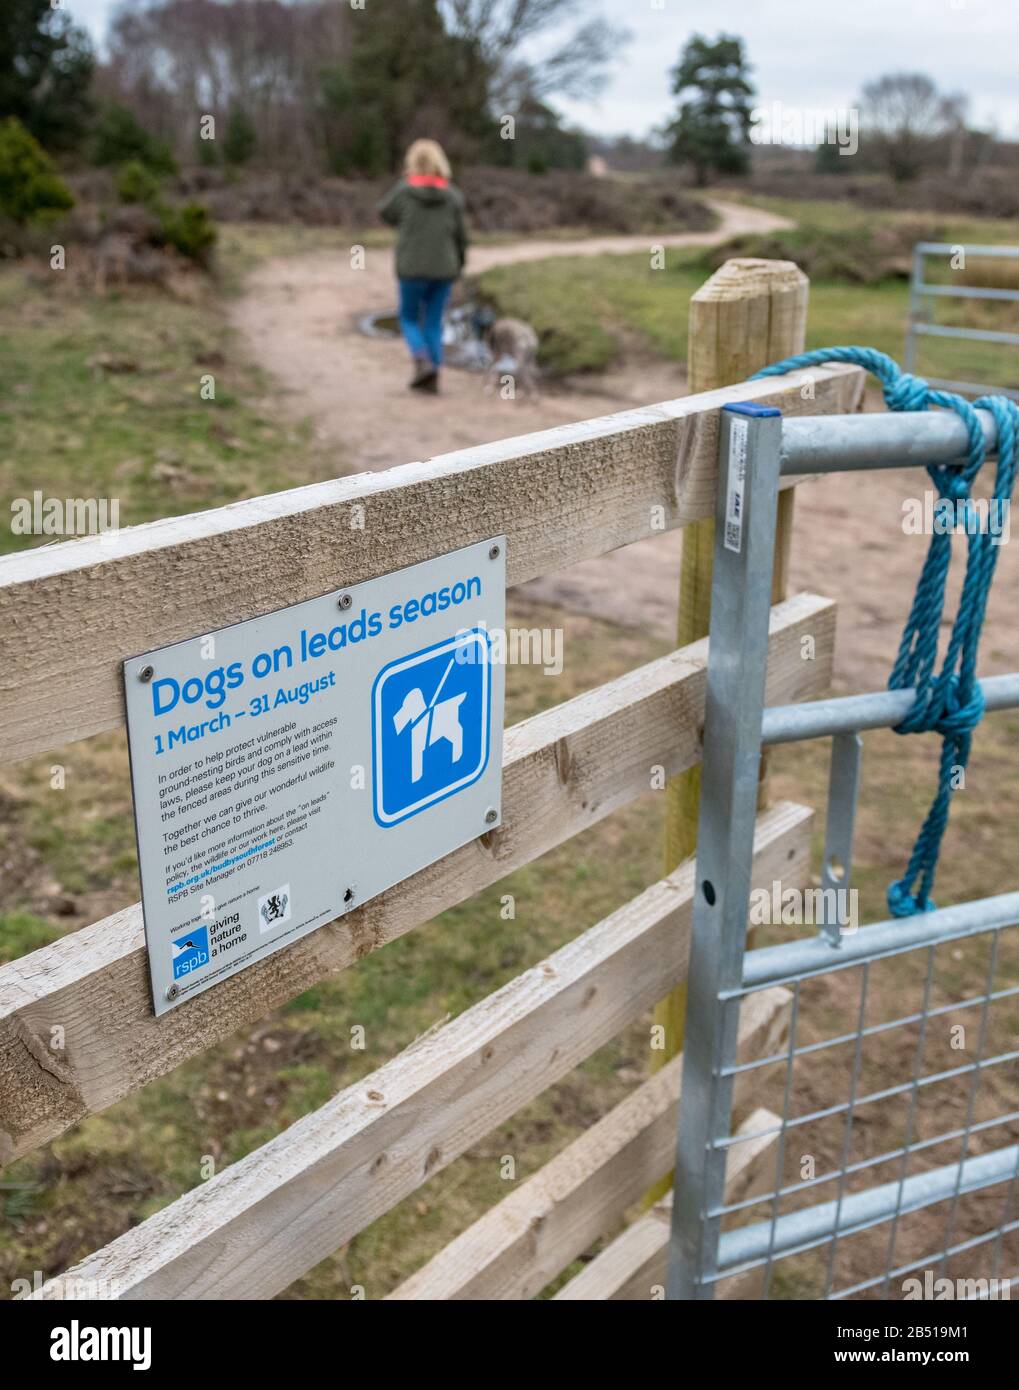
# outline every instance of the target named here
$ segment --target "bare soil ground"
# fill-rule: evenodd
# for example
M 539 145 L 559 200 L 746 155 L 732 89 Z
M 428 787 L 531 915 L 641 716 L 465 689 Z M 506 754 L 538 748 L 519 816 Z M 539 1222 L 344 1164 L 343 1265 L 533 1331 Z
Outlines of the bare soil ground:
M 835 677 L 837 689 L 852 692 L 885 687 L 928 544 L 928 536 L 903 534 L 903 499 L 920 499 L 932 485 L 922 471 L 902 469 L 861 474 L 835 474 L 797 486 L 789 590 L 817 592 L 835 599 L 839 606 Z M 523 586 L 519 593 L 632 626 L 643 626 L 662 637 L 675 637 L 682 537 L 681 531 L 641 542 Z M 1004 543 L 999 549 L 996 575 L 980 655 L 981 675 L 1002 674 L 1019 669 L 1019 625 L 1014 618 L 1019 587 L 1019 547 Z M 963 573 L 962 541 L 958 541 L 945 618 L 951 622 Z
M 339 444 L 347 471 L 377 470 L 443 453 L 685 394 L 686 383 L 671 363 L 641 362 L 564 387 L 546 388 L 537 398 L 508 401 L 484 395 L 479 375 L 455 370 L 444 372 L 442 395 L 437 398 L 408 393 L 409 363 L 401 341 L 365 338 L 356 328 L 361 316 L 393 309 L 396 295 L 391 248 L 367 248 L 363 269 L 352 269 L 349 249 L 340 246 L 336 251 L 270 259 L 254 272 L 233 316 L 251 354 L 284 388 L 295 412 L 314 419 L 319 437 Z M 716 245 L 744 232 L 766 232 L 788 224 L 773 214 L 729 204 L 713 204 L 720 223 L 713 231 L 662 236 L 602 236 L 576 240 L 532 238 L 502 245 L 474 246 L 469 253 L 467 275 L 478 275 L 494 266 L 553 257 L 633 253 L 657 245 L 680 247 Z

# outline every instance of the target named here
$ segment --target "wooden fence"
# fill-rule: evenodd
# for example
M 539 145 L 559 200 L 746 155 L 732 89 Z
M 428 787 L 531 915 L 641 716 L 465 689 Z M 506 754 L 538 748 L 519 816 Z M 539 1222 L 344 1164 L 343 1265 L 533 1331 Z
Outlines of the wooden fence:
M 111 542 L 98 537 L 32 550 L 0 562 L 0 614 L 6 655 L 0 674 L 0 762 L 16 761 L 124 724 L 121 662 L 134 654 L 350 585 L 501 532 L 507 536 L 507 582 L 512 585 L 646 537 L 701 521 L 714 511 L 719 408 L 741 398 L 775 404 L 788 413 L 843 413 L 859 408 L 862 372 L 835 367 L 701 394 L 398 467 L 382 474 L 349 477 L 125 530 Z M 60 1298 L 69 1279 L 87 1279 L 123 1298 L 268 1298 L 287 1287 L 680 986 L 685 976 L 694 870 L 688 861 L 563 948 L 86 1260 L 36 1295 Z M 589 827 L 647 790 L 656 764 L 672 778 L 698 763 L 707 643 L 702 639 L 508 729 L 504 745 L 502 825 L 393 889 L 157 1019 L 153 1016 L 139 903 L 0 968 L 0 1161 L 25 1154 L 357 961 Z M 674 1059 L 482 1217 L 390 1296 L 397 1298 L 532 1298 L 601 1236 L 615 1232 L 628 1208 L 671 1168 L 680 1064 Z M 831 680 L 834 604 L 801 594 L 772 607 L 767 700 L 782 703 L 822 695 Z M 559 1297 L 644 1297 L 662 1278 L 665 1227 L 661 1206 L 652 1209 L 560 1292 Z M 757 883 L 806 881 L 813 813 L 785 802 L 761 811 L 755 847 Z M 775 989 L 746 1009 L 741 1028 L 745 1048 L 774 1050 L 788 1014 L 788 996 Z M 754 1146 L 742 1144 L 728 1180 L 739 1191 L 753 1181 Z M 801 659 L 801 640 L 813 638 L 814 660 Z M 363 508 L 364 528 L 349 525 L 354 507 Z M 742 332 L 769 331 L 745 315 Z

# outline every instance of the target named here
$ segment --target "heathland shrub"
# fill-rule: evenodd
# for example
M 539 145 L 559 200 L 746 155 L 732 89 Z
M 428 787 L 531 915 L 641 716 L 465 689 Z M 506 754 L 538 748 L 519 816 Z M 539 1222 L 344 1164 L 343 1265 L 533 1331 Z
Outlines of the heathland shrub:
M 139 160 L 131 160 L 122 167 L 117 177 L 117 193 L 121 203 L 145 205 L 153 203 L 158 197 L 160 190 L 160 179 Z
M 910 219 L 894 224 L 854 227 L 851 236 L 843 228 L 833 229 L 806 227 L 740 236 L 706 253 L 702 261 L 708 269 L 715 269 L 733 256 L 795 261 L 813 280 L 869 285 L 892 279 L 909 278 L 912 248 L 918 240 L 939 239 L 936 224 Z
M 458 167 L 454 176 L 465 197 L 470 224 L 474 230 L 527 233 L 557 228 L 582 228 L 591 232 L 621 233 L 694 231 L 712 227 L 716 220 L 704 203 L 688 195 L 676 173 L 631 180 L 597 177 L 584 172 L 552 168 L 540 177 L 516 168 Z M 329 178 L 317 179 L 296 170 L 286 173 L 261 170 L 232 177 L 233 170 L 190 169 L 181 181 L 189 193 L 200 195 L 217 221 L 295 221 L 313 225 L 334 225 L 358 229 L 376 223 L 375 205 L 392 182 L 390 176 L 377 180 Z
M 72 207 L 74 203 L 73 196 L 59 175 L 54 163 L 35 139 L 15 117 L 9 117 L 0 124 L 0 213 L 19 227 L 49 219 Z
M 185 256 L 200 264 L 205 264 L 217 237 L 217 233 L 206 208 L 194 201 L 177 208 L 161 207 L 157 209 L 166 242 Z
M 171 246 L 183 255 L 201 265 L 207 264 L 210 251 L 217 238 L 217 232 L 206 208 L 193 200 L 178 206 L 166 202 L 161 195 L 161 180 L 140 161 L 132 160 L 123 166 L 117 178 L 117 191 L 121 204 L 137 209 L 147 228 L 145 239 L 151 245 Z

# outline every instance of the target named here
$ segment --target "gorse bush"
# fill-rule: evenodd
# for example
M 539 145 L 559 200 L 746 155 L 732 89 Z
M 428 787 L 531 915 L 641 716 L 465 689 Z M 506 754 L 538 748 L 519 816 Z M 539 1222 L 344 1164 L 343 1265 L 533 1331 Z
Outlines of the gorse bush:
M 161 197 L 161 179 L 140 161 L 132 159 L 121 168 L 117 181 L 117 193 L 121 203 L 144 208 L 153 220 L 153 230 L 149 238 L 154 245 L 171 246 L 183 255 L 201 265 L 206 265 L 212 248 L 217 238 L 217 231 L 205 207 L 193 201 L 180 206 L 171 205 Z
M 154 173 L 138 160 L 132 160 L 125 164 L 120 171 L 117 178 L 117 194 L 122 204 L 153 204 L 158 197 L 160 189 L 160 180 Z
M 166 243 L 172 246 L 185 256 L 200 264 L 206 264 L 217 237 L 217 232 L 205 207 L 194 202 L 190 202 L 178 208 L 157 207 Z
M 35 139 L 16 118 L 10 117 L 0 124 L 0 214 L 22 227 L 34 222 L 45 221 L 72 207 L 74 203 L 73 196 L 59 175 L 53 162 Z

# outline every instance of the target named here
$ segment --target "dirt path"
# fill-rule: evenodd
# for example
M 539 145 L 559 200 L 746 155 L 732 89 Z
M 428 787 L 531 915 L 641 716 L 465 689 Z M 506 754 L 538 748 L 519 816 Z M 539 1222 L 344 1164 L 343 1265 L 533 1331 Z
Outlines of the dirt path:
M 440 398 L 423 397 L 407 391 L 408 362 L 405 349 L 399 340 L 366 338 L 356 330 L 362 315 L 392 309 L 395 299 L 391 249 L 368 250 L 364 269 L 353 270 L 348 250 L 270 259 L 254 273 L 233 315 L 252 355 L 284 387 L 285 399 L 297 414 L 314 418 L 320 437 L 341 444 L 346 471 L 376 470 L 441 453 L 685 394 L 685 380 L 674 365 L 659 362 L 636 364 L 562 388 L 548 388 L 535 400 L 506 401 L 482 395 L 482 381 L 474 372 L 446 371 Z M 529 240 L 498 246 L 471 247 L 467 271 L 478 275 L 492 266 L 558 256 L 646 251 L 651 237 L 595 237 L 579 241 Z M 774 230 L 787 222 L 761 210 L 715 203 L 720 226 L 708 233 L 686 233 L 656 239 L 666 246 L 710 246 L 747 232 Z
M 443 395 L 431 399 L 406 390 L 407 356 L 400 341 L 363 337 L 355 327 L 361 315 L 393 308 L 394 290 L 391 250 L 369 250 L 364 269 L 351 270 L 349 254 L 342 250 L 267 261 L 253 274 L 233 316 L 251 354 L 283 388 L 285 401 L 298 416 L 311 416 L 321 437 L 338 445 L 337 471 L 377 470 L 453 450 L 684 395 L 687 383 L 675 366 L 654 359 L 545 391 L 535 400 L 506 401 L 483 395 L 479 376 L 458 370 L 444 373 Z M 858 477 L 838 475 L 798 488 L 791 580 L 794 589 L 814 589 L 840 601 L 837 679 L 843 689 L 882 687 L 893 658 L 927 540 L 902 535 L 902 497 L 920 496 L 927 479 L 913 471 L 868 474 L 864 507 Z M 525 585 L 516 594 L 674 636 L 681 536 L 674 532 Z M 476 274 L 497 265 L 545 258 L 640 251 L 649 246 L 649 237 L 597 237 L 574 242 L 532 239 L 504 245 L 471 248 L 467 273 Z M 1006 607 L 1005 595 L 1019 592 L 1017 547 L 1003 546 L 980 667 L 987 672 L 1019 669 L 1019 627 Z M 720 220 L 715 231 L 657 238 L 665 246 L 715 245 L 745 233 L 773 231 L 789 225 L 784 219 L 745 206 L 712 202 Z

